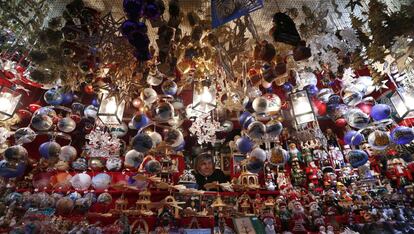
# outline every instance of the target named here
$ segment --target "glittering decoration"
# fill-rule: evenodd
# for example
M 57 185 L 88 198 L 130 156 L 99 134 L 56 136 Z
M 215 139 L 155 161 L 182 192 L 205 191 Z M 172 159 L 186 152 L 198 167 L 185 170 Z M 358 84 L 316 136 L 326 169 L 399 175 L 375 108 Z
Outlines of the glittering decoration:
M 119 150 L 121 146 L 121 142 L 116 136 L 112 135 L 107 131 L 105 131 L 103 126 L 98 126 L 93 130 L 85 137 L 88 141 L 85 147 L 91 157 L 107 158 L 119 155 Z
M 220 125 L 220 123 L 207 114 L 207 115 L 198 116 L 189 129 L 190 133 L 195 136 L 197 137 L 197 141 L 199 144 L 208 143 L 215 143 L 216 141 L 216 132 L 224 130 L 223 129 Z

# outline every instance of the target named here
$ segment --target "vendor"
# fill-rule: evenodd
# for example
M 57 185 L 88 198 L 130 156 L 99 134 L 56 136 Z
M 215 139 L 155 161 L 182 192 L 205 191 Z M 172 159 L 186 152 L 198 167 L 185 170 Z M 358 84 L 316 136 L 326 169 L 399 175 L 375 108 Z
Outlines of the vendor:
M 215 168 L 215 164 L 214 163 L 213 158 L 210 154 L 204 153 L 195 158 L 195 175 L 196 181 L 198 185 L 198 189 L 202 190 L 206 190 L 205 185 L 205 184 L 210 183 L 216 182 L 220 184 L 221 183 L 229 182 L 227 177 L 223 172 L 222 170 L 218 169 Z

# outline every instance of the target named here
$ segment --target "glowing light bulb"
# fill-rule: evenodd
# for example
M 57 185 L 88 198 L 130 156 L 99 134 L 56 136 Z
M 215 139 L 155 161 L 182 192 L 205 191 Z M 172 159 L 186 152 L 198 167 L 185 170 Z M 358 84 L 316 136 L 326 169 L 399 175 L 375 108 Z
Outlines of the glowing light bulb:
M 12 103 L 10 101 L 8 97 L 2 96 L 4 97 L 0 97 L 0 111 L 3 112 L 7 112 L 5 113 L 9 112 L 12 107 Z
M 115 100 L 113 99 L 112 99 L 109 101 L 108 102 L 106 106 L 106 112 L 109 113 L 115 113 L 117 109 L 117 104 Z
M 201 95 L 201 102 L 204 103 L 208 103 L 212 102 L 213 98 L 212 95 L 209 90 L 208 87 L 204 86 L 203 89 L 203 91 Z

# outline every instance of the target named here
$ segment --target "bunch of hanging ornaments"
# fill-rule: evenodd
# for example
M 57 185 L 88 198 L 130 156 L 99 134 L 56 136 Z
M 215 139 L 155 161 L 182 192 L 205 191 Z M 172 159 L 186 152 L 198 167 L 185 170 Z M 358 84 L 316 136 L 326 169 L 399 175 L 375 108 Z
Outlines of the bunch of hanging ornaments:
M 121 27 L 121 31 L 124 37 L 128 39 L 129 43 L 135 47 L 134 56 L 140 61 L 146 61 L 150 59 L 151 55 L 149 50 L 149 46 L 150 42 L 147 32 L 147 27 L 145 24 L 145 19 L 152 20 L 157 20 L 164 12 L 165 6 L 162 0 L 123 0 L 123 7 L 128 19 L 124 21 Z

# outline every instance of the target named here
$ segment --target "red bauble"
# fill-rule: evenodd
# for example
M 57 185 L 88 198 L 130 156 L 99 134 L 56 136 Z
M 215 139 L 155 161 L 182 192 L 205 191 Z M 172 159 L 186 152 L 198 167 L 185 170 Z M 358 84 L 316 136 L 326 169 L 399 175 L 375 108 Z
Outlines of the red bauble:
M 365 113 L 365 114 L 370 115 L 371 111 L 373 105 L 371 104 L 365 103 L 361 103 L 356 106 Z
M 94 92 L 93 86 L 91 85 L 87 85 L 84 87 L 84 91 L 88 94 L 93 94 Z
M 336 120 L 335 123 L 336 126 L 342 128 L 346 126 L 347 124 L 346 120 L 344 118 L 340 118 Z
M 315 99 L 314 101 L 313 99 L 313 104 L 317 111 L 317 113 L 319 116 L 323 116 L 326 115 L 327 111 L 327 105 L 321 101 L 317 99 Z
M 22 119 L 29 119 L 32 115 L 33 114 L 29 111 L 24 109 L 18 109 L 20 110 L 16 110 L 18 111 L 16 112 L 18 116 Z
M 28 108 L 30 112 L 34 113 L 36 111 L 43 106 L 40 105 L 35 103 L 31 104 L 29 104 Z

